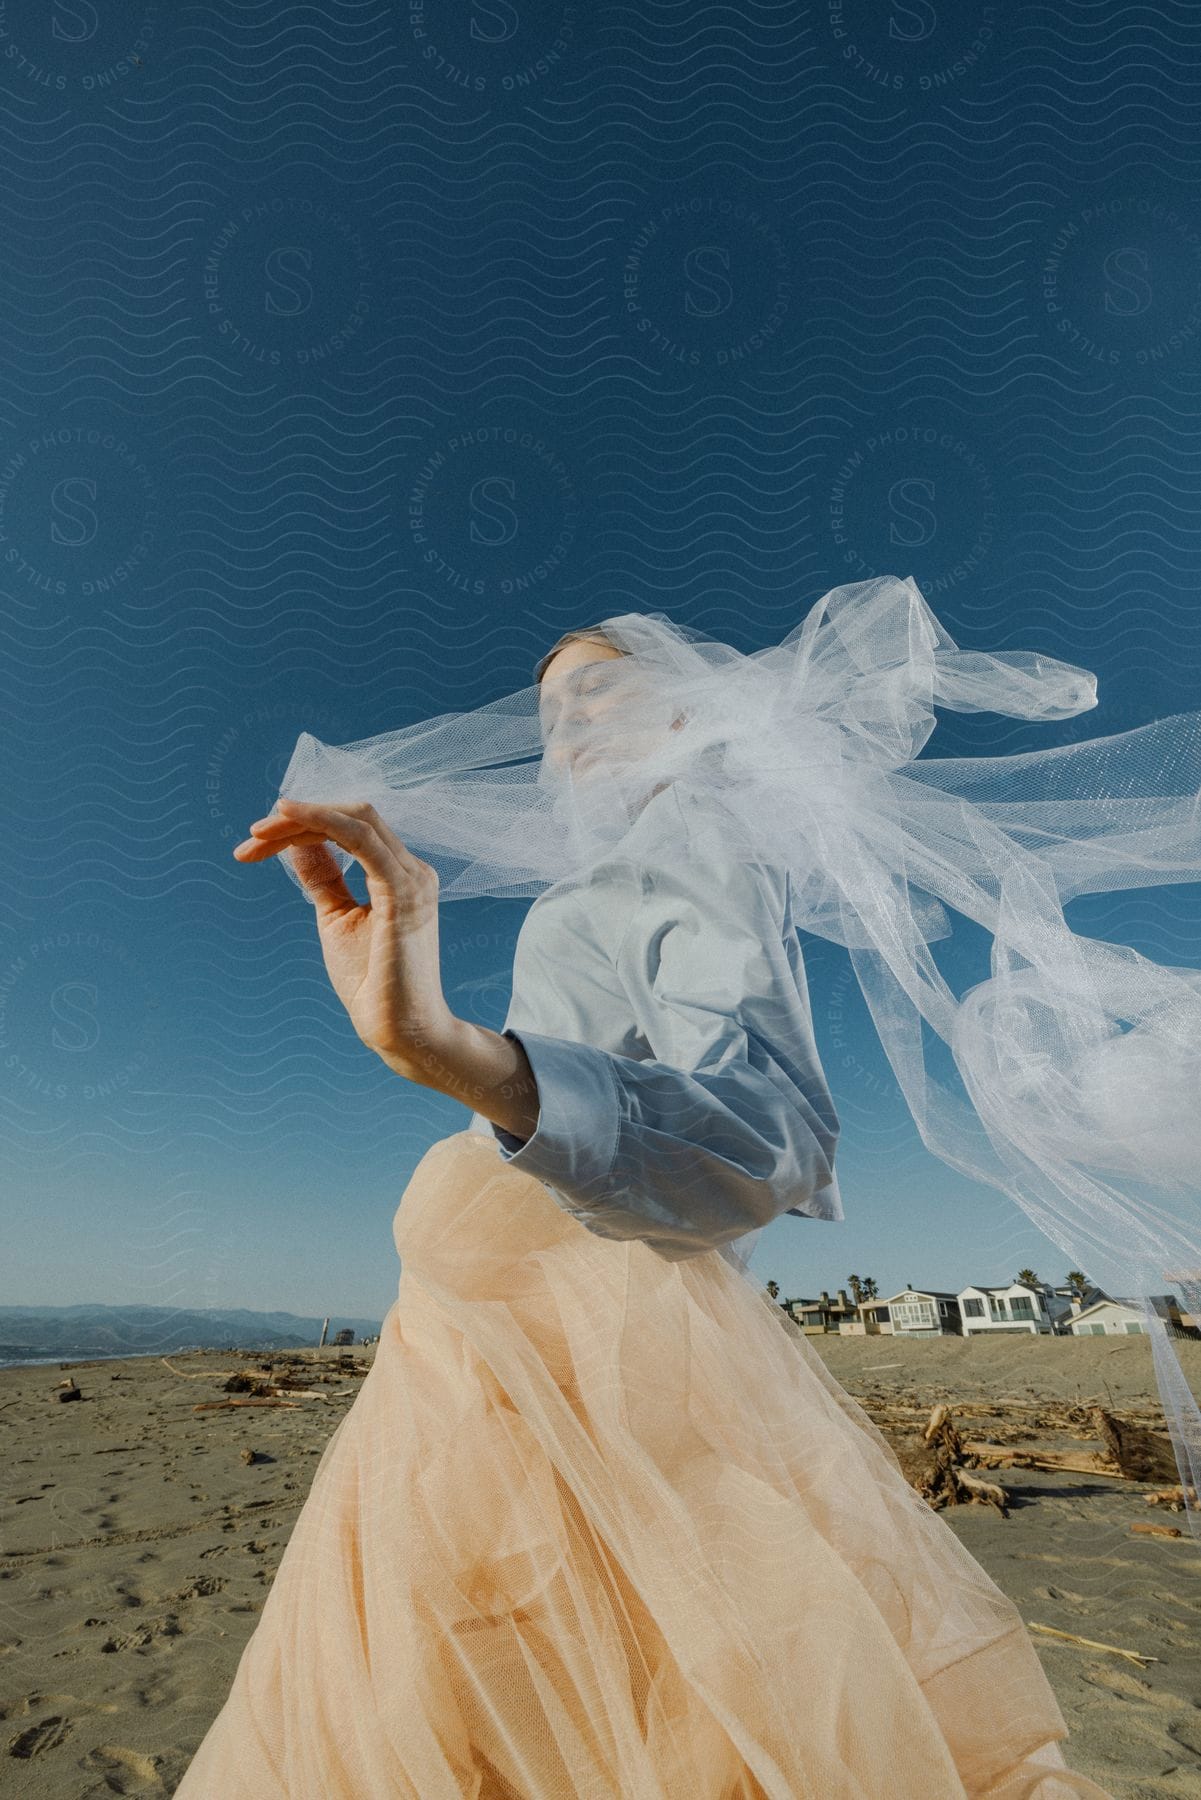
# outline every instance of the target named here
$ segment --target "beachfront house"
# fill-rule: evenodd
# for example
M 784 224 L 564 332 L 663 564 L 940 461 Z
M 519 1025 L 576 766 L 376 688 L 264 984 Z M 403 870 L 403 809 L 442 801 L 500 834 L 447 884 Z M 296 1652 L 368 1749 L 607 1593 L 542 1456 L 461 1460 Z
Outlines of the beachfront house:
M 895 1336 L 930 1337 L 961 1334 L 962 1321 L 957 1294 L 944 1290 L 915 1290 L 910 1286 L 882 1302 L 887 1311 L 890 1324 L 883 1328 Z
M 1108 1300 L 1113 1297 L 1094 1284 L 1088 1282 L 1082 1290 L 1069 1284 L 1049 1289 L 1048 1296 L 1058 1309 L 1055 1315 L 1055 1330 L 1058 1335 L 1070 1335 L 1072 1323 L 1083 1311 L 1099 1301 Z
M 1067 1330 L 1070 1335 L 1080 1336 L 1113 1334 L 1120 1335 L 1145 1333 L 1146 1327 L 1141 1308 L 1110 1298 L 1105 1298 L 1084 1309 L 1069 1321 Z
M 818 1299 L 800 1297 L 789 1299 L 782 1303 L 789 1316 L 808 1333 L 840 1332 L 858 1317 L 857 1309 L 844 1290 L 837 1290 L 837 1301 L 831 1301 L 828 1291 L 822 1290 Z
M 824 1289 L 818 1298 L 793 1297 L 779 1303 L 805 1332 L 926 1337 L 996 1333 L 1036 1335 L 1134 1335 L 1146 1329 L 1138 1302 L 1115 1297 L 1090 1283 L 1080 1292 L 1069 1286 L 1058 1288 L 1015 1280 L 1006 1284 L 965 1286 L 961 1291 L 905 1289 L 885 1299 L 871 1298 L 857 1307 L 840 1288 L 834 1301 Z M 1152 1302 L 1171 1336 L 1201 1337 L 1201 1332 L 1189 1314 L 1182 1312 L 1174 1295 L 1152 1296 Z
M 855 1316 L 841 1319 L 838 1325 L 839 1334 L 860 1336 L 892 1334 L 892 1325 L 887 1303 L 874 1298 L 864 1300 L 856 1311 Z
M 1102 1295 L 1092 1303 L 1084 1306 L 1070 1318 L 1066 1329 L 1072 1335 L 1137 1335 L 1146 1333 L 1147 1327 L 1141 1301 L 1134 1299 Z M 1164 1323 L 1169 1335 L 1195 1337 L 1201 1334 L 1181 1312 L 1176 1295 L 1150 1296 L 1152 1307 Z
M 965 1286 L 958 1294 L 964 1336 L 1001 1333 L 1054 1334 L 1059 1321 L 1069 1314 L 1068 1300 L 1046 1288 L 1015 1280 L 1006 1284 Z

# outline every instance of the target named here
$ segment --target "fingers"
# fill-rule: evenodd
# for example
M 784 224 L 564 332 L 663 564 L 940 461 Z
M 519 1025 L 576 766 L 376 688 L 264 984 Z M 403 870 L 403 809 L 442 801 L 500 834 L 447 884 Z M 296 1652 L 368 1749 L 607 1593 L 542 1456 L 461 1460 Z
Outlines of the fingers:
M 322 914 L 342 914 L 348 911 L 361 911 L 361 906 L 346 884 L 342 870 L 330 852 L 327 841 L 286 846 L 290 864 L 306 895 Z
M 250 828 L 256 839 L 265 842 L 274 841 L 278 836 L 307 831 L 329 839 L 358 854 L 359 847 L 369 845 L 373 837 L 414 874 L 422 865 L 383 821 L 370 802 L 349 802 L 336 805 L 300 801 L 283 798 L 277 802 L 278 813 L 255 822 Z
M 338 914 L 360 910 L 360 903 L 347 886 L 342 868 L 331 853 L 327 832 L 291 829 L 285 834 L 277 830 L 267 839 L 260 828 L 265 824 L 280 825 L 282 821 L 258 821 L 252 829 L 255 835 L 234 847 L 233 854 L 244 863 L 265 861 L 277 855 L 284 855 L 304 892 L 321 913 Z
M 399 840 L 385 827 L 370 803 L 350 803 L 340 806 L 280 799 L 278 815 L 255 822 L 251 828 L 253 838 L 269 855 L 291 842 L 312 843 L 330 841 L 353 854 L 365 867 L 383 875 L 397 852 L 403 850 Z
M 363 867 L 371 897 L 403 890 L 413 881 L 424 883 L 432 873 L 428 865 L 417 859 L 388 827 L 370 802 L 352 802 L 337 806 L 281 798 L 276 815 L 257 821 L 251 827 L 252 837 L 235 847 L 234 854 L 242 861 L 262 861 L 286 848 L 300 848 L 332 841 L 355 857 Z
M 329 842 L 326 832 L 292 830 L 286 834 L 274 834 L 270 840 L 259 833 L 256 827 L 251 827 L 255 835 L 233 847 L 233 854 L 242 861 L 249 862 L 266 860 L 291 846 L 305 843 L 314 845 Z

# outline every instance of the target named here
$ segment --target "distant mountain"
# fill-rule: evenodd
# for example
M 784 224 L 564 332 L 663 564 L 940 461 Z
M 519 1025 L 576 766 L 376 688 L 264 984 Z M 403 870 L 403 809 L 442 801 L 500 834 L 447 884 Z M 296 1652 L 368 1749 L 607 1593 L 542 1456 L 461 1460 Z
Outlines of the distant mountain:
M 275 1350 L 318 1346 L 324 1318 L 309 1318 L 285 1312 L 257 1312 L 244 1309 L 202 1309 L 86 1304 L 67 1307 L 0 1306 L 0 1367 L 33 1360 L 71 1360 L 86 1357 L 173 1353 L 188 1349 L 219 1349 L 231 1346 L 247 1349 Z M 357 1341 L 380 1332 L 381 1320 L 331 1315 L 327 1340 L 330 1344 L 339 1330 L 351 1328 Z

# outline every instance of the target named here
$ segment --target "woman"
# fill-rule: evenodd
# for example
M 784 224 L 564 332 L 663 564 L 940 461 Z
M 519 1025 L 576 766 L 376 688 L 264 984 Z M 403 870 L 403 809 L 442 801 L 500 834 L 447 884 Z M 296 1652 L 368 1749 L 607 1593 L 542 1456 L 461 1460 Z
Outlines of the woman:
M 1016 1608 L 906 1481 L 885 1439 L 780 1309 L 742 1273 L 749 1236 L 781 1212 L 841 1218 L 833 1166 L 838 1125 L 814 1044 L 788 871 L 720 856 L 720 812 L 668 780 L 655 788 L 610 856 L 537 898 L 519 933 L 509 1019 L 500 1035 L 452 1015 L 438 983 L 438 877 L 366 805 L 283 802 L 234 853 L 247 863 L 287 854 L 314 907 L 328 974 L 359 1035 L 398 1075 L 472 1104 L 473 1125 L 434 1144 L 414 1170 L 393 1225 L 403 1273 L 369 1375 L 328 1443 L 229 1696 L 177 1791 L 184 1800 L 618 1800 L 963 1800 L 1106 1800 L 1102 1789 L 1067 1768 L 1059 1744 L 1068 1730 Z M 606 704 L 604 665 L 623 654 L 594 627 L 562 638 L 537 665 L 548 755 L 580 780 Z M 354 901 L 330 844 L 362 862 L 370 901 Z M 684 833 L 695 854 L 662 856 Z

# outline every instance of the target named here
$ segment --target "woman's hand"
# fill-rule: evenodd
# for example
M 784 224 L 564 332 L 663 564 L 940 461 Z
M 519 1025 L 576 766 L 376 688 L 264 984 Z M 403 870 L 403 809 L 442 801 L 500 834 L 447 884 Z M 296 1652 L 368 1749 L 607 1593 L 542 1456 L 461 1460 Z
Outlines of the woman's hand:
M 458 1022 L 450 1012 L 441 989 L 438 926 L 439 884 L 436 871 L 406 848 L 369 803 L 349 802 L 336 806 L 281 799 L 275 815 L 253 823 L 250 838 L 235 846 L 233 854 L 244 862 L 263 861 L 286 850 L 302 887 L 313 902 L 322 951 L 329 978 L 361 1040 L 397 1070 L 426 1081 Z M 363 866 L 370 903 L 357 903 L 326 844 L 331 841 L 352 854 Z

